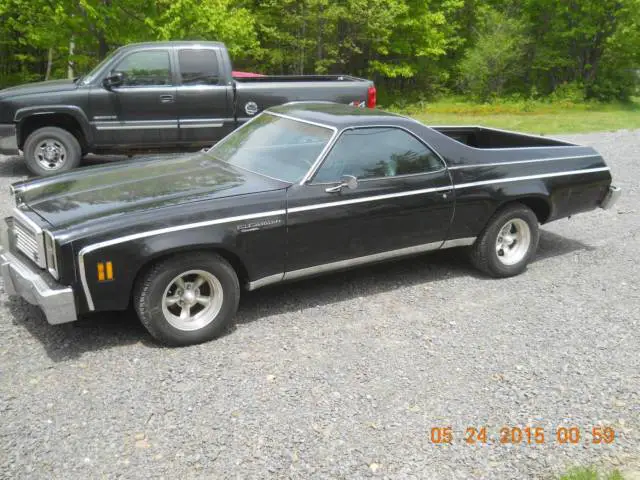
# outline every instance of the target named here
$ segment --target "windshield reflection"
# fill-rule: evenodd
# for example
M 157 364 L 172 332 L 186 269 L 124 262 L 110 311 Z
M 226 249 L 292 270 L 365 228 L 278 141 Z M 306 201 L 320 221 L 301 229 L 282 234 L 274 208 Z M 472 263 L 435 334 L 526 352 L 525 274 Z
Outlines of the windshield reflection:
M 256 173 L 291 183 L 297 182 L 304 177 L 329 141 L 334 131 L 330 128 L 282 117 L 265 112 L 243 127 L 231 134 L 206 153 L 219 160 Z

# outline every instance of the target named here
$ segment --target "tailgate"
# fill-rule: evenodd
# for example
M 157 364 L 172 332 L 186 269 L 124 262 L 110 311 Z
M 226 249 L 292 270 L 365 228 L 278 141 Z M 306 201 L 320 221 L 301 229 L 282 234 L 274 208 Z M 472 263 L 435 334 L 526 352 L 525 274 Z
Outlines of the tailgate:
M 366 106 L 370 89 L 374 83 L 366 80 L 330 80 L 316 81 L 310 78 L 310 81 L 292 81 L 282 82 L 276 81 L 236 82 L 236 116 L 239 121 L 245 121 L 267 108 L 295 101 L 323 101 Z

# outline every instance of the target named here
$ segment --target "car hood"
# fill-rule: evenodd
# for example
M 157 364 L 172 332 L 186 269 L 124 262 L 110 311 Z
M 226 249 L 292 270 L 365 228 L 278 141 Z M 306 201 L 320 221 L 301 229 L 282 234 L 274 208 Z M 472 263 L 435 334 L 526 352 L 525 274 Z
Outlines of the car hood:
M 239 169 L 214 159 L 204 152 L 171 159 L 119 162 L 113 165 L 80 169 L 64 174 L 14 185 L 17 199 L 57 229 L 92 220 L 103 220 L 107 217 L 203 200 L 256 193 L 285 188 L 290 184 Z
M 53 93 L 73 90 L 77 88 L 77 84 L 72 80 L 51 80 L 53 81 L 48 81 L 24 84 L 0 90 L 0 99 L 23 95 L 29 95 L 43 93 Z

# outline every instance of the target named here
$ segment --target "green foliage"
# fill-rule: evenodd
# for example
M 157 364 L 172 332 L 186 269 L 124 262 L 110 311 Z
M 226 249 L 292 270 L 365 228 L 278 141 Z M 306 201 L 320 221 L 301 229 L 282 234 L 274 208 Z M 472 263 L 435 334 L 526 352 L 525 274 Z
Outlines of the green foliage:
M 623 476 L 617 470 L 607 475 L 599 475 L 596 469 L 588 468 L 576 468 L 571 470 L 565 474 L 561 476 L 559 480 L 624 480 Z
M 482 103 L 470 102 L 467 96 L 443 98 L 434 102 L 427 102 L 404 105 L 397 104 L 386 107 L 390 110 L 413 117 L 428 125 L 483 125 L 512 130 L 542 134 L 574 133 L 596 131 L 614 131 L 622 129 L 640 129 L 640 103 L 633 102 L 604 104 L 596 101 L 573 102 L 569 100 L 561 100 L 551 101 L 547 98 L 536 100 L 529 98 L 496 99 L 490 103 Z
M 508 90 L 523 74 L 525 69 L 524 60 L 527 41 L 525 34 L 525 25 L 521 20 L 512 18 L 501 12 L 489 10 L 482 20 L 479 33 L 476 38 L 473 47 L 469 48 L 465 56 L 460 63 L 460 77 L 459 84 L 463 90 L 467 91 L 475 98 L 486 101 L 493 97 L 503 96 Z
M 627 100 L 638 91 L 640 59 L 640 0 L 242 0 L 0 0 L 0 87 L 28 81 L 66 77 L 69 65 L 77 75 L 87 71 L 113 49 L 129 42 L 166 39 L 222 40 L 227 44 L 237 68 L 275 74 L 348 73 L 373 78 L 378 85 L 382 102 L 428 102 L 443 94 L 458 92 L 487 102 L 503 96 L 520 99 L 546 97 L 574 102 L 584 99 Z
M 146 21 L 152 28 L 155 38 L 161 40 L 213 40 L 222 41 L 226 43 L 232 56 L 238 56 L 258 46 L 254 24 L 254 17 L 246 8 L 238 8 L 233 5 L 237 2 L 230 0 L 209 0 L 201 2 L 195 2 L 191 0 L 161 0 L 157 2 L 159 15 L 154 19 L 150 18 Z

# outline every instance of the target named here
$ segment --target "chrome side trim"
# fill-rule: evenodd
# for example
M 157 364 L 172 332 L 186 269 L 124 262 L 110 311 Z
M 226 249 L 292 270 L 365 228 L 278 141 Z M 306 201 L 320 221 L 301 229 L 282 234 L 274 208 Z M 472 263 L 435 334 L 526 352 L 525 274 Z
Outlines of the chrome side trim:
M 261 278 L 257 280 L 247 283 L 247 290 L 251 291 L 262 287 L 268 285 L 281 282 L 284 278 L 285 272 L 280 273 Z
M 289 272 L 280 273 L 266 277 L 248 283 L 246 288 L 250 291 L 260 288 L 264 286 L 288 280 L 292 280 L 322 273 L 379 261 L 442 249 L 452 248 L 473 245 L 477 237 L 468 237 L 440 242 L 436 242 L 365 256 L 315 266 Z
M 97 130 L 127 130 L 150 129 L 165 129 L 178 128 L 178 122 L 171 120 L 150 120 L 148 121 L 116 121 L 94 122 L 93 124 Z
M 576 175 L 606 171 L 610 171 L 610 167 L 601 167 L 597 168 L 551 173 L 507 178 L 490 180 L 460 184 L 454 186 L 455 189 L 459 189 L 491 184 L 512 182 L 544 178 L 550 178 L 562 176 Z
M 223 126 L 223 123 L 205 123 L 197 124 L 193 123 L 183 124 L 181 122 L 180 127 L 181 129 L 185 129 L 204 128 L 219 128 Z
M 78 259 L 81 281 L 88 306 L 91 311 L 95 310 L 94 304 L 88 284 L 84 258 L 85 255 L 101 248 L 152 236 L 184 230 L 202 227 L 235 222 L 240 221 L 282 215 L 286 214 L 286 209 L 274 211 L 223 218 L 205 221 L 189 224 L 159 229 L 133 234 L 104 241 L 89 245 L 82 248 L 78 254 Z
M 284 280 L 291 280 L 321 273 L 350 267 L 384 260 L 392 258 L 400 257 L 439 249 L 444 242 L 440 241 L 426 244 L 403 248 L 401 249 L 383 252 L 376 254 L 353 258 L 321 265 L 315 266 L 284 273 Z
M 409 196 L 429 193 L 443 191 L 448 191 L 452 190 L 452 186 L 442 186 L 444 187 L 439 187 L 389 194 L 380 195 L 369 197 L 365 197 L 341 201 L 324 203 L 291 208 L 288 209 L 288 213 L 294 213 L 318 209 L 368 202 L 393 198 Z
M 138 126 L 126 125 L 102 126 L 97 126 L 96 124 L 96 129 L 101 131 L 112 130 L 132 130 L 155 129 L 177 129 L 179 125 L 175 124 L 171 125 L 164 124 L 160 125 L 142 125 Z
M 531 159 L 527 160 L 511 161 L 491 163 L 478 164 L 460 165 L 456 165 L 449 167 L 449 170 L 457 170 L 471 168 L 489 167 L 507 165 L 523 164 L 553 161 L 569 160 L 573 159 L 590 158 L 595 158 L 600 156 L 596 154 L 590 155 L 570 156 L 562 157 L 558 157 L 539 159 Z
M 445 241 L 440 249 L 454 248 L 459 247 L 470 246 L 475 243 L 477 237 L 468 237 L 466 238 L 462 238 L 450 240 Z

